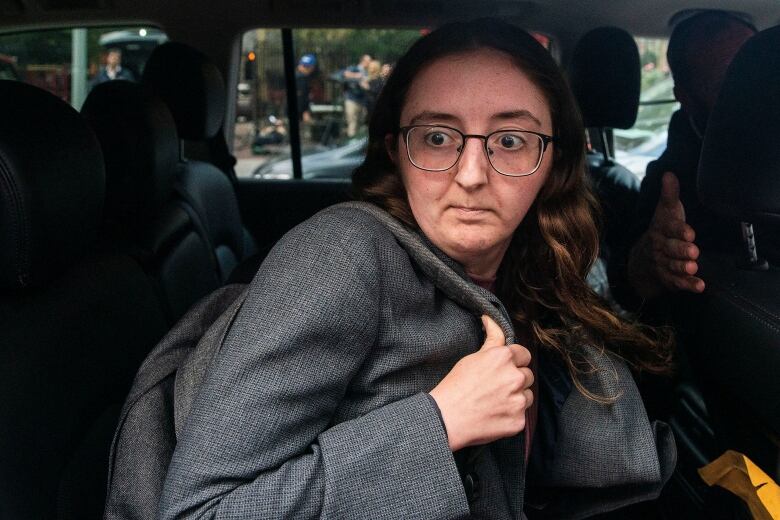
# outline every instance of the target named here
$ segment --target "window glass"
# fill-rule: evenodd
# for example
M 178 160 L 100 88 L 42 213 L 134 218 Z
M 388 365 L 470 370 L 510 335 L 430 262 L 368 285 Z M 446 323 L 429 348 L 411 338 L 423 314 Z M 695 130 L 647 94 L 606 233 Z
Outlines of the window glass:
M 674 100 L 673 82 L 666 59 L 667 39 L 637 38 L 636 40 L 639 50 L 642 69 L 641 74 L 641 84 L 640 105 L 636 123 L 630 130 L 614 130 L 616 160 L 630 170 L 640 179 L 644 177 L 647 163 L 659 157 L 666 147 L 668 123 L 673 112 L 679 108 L 679 104 Z
M 296 100 L 298 105 L 303 173 L 305 179 L 349 179 L 353 170 L 361 163 L 365 154 L 368 116 L 379 92 L 394 63 L 421 34 L 419 30 L 372 29 L 302 29 L 293 31 L 296 72 Z M 293 177 L 288 131 L 289 124 L 280 31 L 258 30 L 244 34 L 240 72 L 234 152 L 238 160 L 236 171 L 238 176 L 271 179 L 287 179 Z
M 281 29 L 258 29 L 244 33 L 242 37 L 242 53 L 240 62 L 236 101 L 236 119 L 234 135 L 233 152 L 237 160 L 235 171 L 238 177 L 254 177 L 261 166 L 278 162 L 290 162 L 290 144 L 288 132 L 287 103 Z M 292 178 L 292 169 L 290 165 L 289 172 L 276 178 Z M 269 174 L 268 178 L 276 177 Z
M 105 27 L 101 28 L 74 28 L 4 34 L 0 34 L 0 78 L 24 81 L 49 91 L 70 103 L 76 108 L 80 108 L 88 92 L 95 84 L 113 79 L 138 80 L 143 72 L 143 68 L 153 48 L 167 39 L 164 33 L 151 27 Z

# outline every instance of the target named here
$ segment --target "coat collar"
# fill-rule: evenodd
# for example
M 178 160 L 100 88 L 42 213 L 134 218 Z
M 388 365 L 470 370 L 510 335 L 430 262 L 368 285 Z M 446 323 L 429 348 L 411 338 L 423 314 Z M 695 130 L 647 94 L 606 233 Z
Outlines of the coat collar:
M 355 201 L 340 204 L 340 206 L 354 208 L 369 214 L 381 222 L 394 236 L 399 243 L 437 288 L 458 304 L 469 310 L 476 316 L 487 314 L 500 326 L 508 344 L 515 343 L 515 332 L 509 315 L 500 300 L 491 292 L 475 284 L 466 274 L 464 268 L 434 245 L 424 234 L 411 230 L 381 208 L 373 204 Z

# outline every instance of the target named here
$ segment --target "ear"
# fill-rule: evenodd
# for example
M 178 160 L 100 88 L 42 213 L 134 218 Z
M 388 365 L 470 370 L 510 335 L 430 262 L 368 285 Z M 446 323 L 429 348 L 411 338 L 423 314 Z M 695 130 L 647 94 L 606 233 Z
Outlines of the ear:
M 396 135 L 389 133 L 385 135 L 384 143 L 386 151 L 391 161 L 397 166 L 398 163 L 397 158 L 398 153 Z

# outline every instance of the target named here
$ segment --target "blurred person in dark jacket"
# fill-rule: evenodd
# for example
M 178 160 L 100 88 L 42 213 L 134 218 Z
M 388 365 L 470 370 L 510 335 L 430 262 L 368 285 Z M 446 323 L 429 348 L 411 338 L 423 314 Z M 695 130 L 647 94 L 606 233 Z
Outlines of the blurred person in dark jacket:
M 119 80 L 136 81 L 133 73 L 128 69 L 122 67 L 122 53 L 120 49 L 116 48 L 110 48 L 107 53 L 105 66 L 101 68 L 97 75 L 93 78 L 91 86 L 114 80 Z
M 741 46 L 757 31 L 752 25 L 739 17 L 722 11 L 703 11 L 678 22 L 673 30 L 667 51 L 668 62 L 674 79 L 674 95 L 682 107 L 673 115 L 669 126 L 667 148 L 659 158 L 649 164 L 641 187 L 633 238 L 628 251 L 617 257 L 617 272 L 623 275 L 628 286 L 619 287 L 616 294 L 623 302 L 635 307 L 639 301 L 650 300 L 671 291 L 703 292 L 705 282 L 697 276 L 700 248 L 721 250 L 739 243 L 741 233 L 739 223 L 719 216 L 702 205 L 697 196 L 696 180 L 703 135 L 729 65 Z

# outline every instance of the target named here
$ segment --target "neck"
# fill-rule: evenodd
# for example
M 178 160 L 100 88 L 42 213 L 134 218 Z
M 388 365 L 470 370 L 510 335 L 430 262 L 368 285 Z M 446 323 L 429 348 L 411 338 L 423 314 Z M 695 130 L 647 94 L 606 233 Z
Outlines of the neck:
M 460 261 L 468 275 L 474 278 L 483 279 L 491 279 L 495 278 L 499 267 L 506 251 L 507 246 L 503 246 L 498 249 L 487 253 L 483 252 L 477 255 L 472 255 L 466 258 L 456 259 Z

